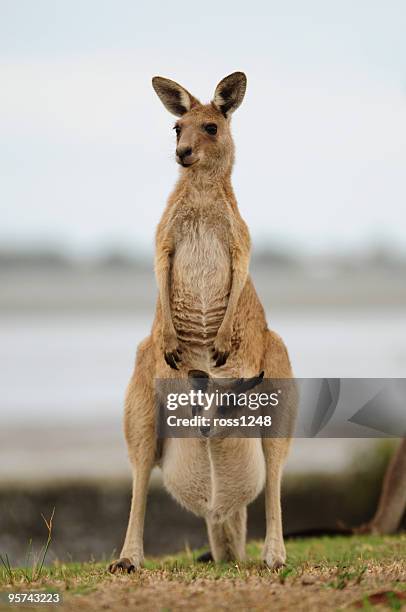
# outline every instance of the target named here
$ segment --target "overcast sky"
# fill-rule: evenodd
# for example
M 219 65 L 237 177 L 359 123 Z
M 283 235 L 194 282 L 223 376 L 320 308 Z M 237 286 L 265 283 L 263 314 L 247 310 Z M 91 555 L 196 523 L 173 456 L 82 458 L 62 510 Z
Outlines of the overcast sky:
M 133 0 L 0 0 L 0 244 L 61 245 L 75 252 L 93 252 L 106 246 L 127 249 L 152 248 L 154 230 L 179 170 L 174 161 L 173 117 L 166 112 L 151 87 L 151 76 L 158 74 L 177 80 L 203 101 L 209 100 L 219 79 L 236 70 L 244 70 L 249 78 L 246 99 L 232 119 L 237 151 L 234 184 L 242 213 L 249 225 L 254 243 L 315 250 L 361 248 L 373 242 L 406 249 L 406 3 L 402 0 L 300 0 L 211 2 L 137 2 Z

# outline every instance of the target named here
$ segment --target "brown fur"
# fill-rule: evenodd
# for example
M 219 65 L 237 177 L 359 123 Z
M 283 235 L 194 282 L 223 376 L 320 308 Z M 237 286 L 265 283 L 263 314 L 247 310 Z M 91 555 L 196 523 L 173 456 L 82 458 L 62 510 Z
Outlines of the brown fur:
M 281 339 L 267 328 L 264 312 L 249 275 L 250 240 L 247 227 L 240 214 L 231 184 L 234 149 L 229 118 L 244 98 L 246 79 L 242 73 L 234 73 L 219 83 L 214 94 L 214 102 L 204 105 L 178 84 L 160 77 L 153 79 L 154 88 L 169 111 L 180 116 L 177 122 L 177 160 L 183 167 L 157 229 L 155 265 L 159 296 L 151 335 L 139 345 L 135 370 L 128 389 L 125 412 L 125 431 L 134 478 L 131 514 L 120 561 L 109 566 L 113 573 L 130 562 L 136 568 L 143 562 L 142 534 L 149 474 L 158 457 L 155 431 L 155 401 L 154 382 L 156 378 L 187 377 L 189 370 L 202 370 L 212 377 L 253 377 L 263 369 L 266 377 L 291 378 L 292 373 L 287 352 Z M 283 464 L 289 448 L 289 439 L 203 439 L 169 439 L 164 441 L 161 462 L 165 485 L 180 503 L 206 519 L 212 553 L 215 560 L 242 559 L 245 554 L 246 507 L 266 484 L 266 536 L 263 558 L 273 569 L 284 563 L 286 555 L 283 541 L 280 502 L 280 487 Z M 296 402 L 293 389 L 288 404 L 288 416 L 293 424 Z M 213 124 L 218 127 L 215 135 L 208 133 L 206 127 Z
M 382 489 L 377 509 L 375 514 L 371 521 L 355 531 L 362 533 L 389 534 L 396 532 L 399 527 L 406 508 L 406 439 L 403 439 L 400 443 L 388 466 L 383 482 Z

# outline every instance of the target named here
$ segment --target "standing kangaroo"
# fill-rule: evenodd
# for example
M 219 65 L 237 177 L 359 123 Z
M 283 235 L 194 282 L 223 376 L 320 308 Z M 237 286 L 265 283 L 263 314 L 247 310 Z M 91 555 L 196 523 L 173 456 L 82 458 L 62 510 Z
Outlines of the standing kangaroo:
M 186 378 L 197 371 L 199 376 L 228 378 L 255 377 L 261 371 L 269 378 L 292 378 L 292 373 L 287 351 L 281 339 L 268 329 L 264 312 L 248 273 L 250 250 L 248 229 L 239 212 L 231 183 L 234 149 L 229 118 L 242 102 L 246 88 L 246 76 L 237 71 L 219 82 L 211 104 L 203 105 L 179 84 L 162 77 L 152 78 L 153 88 L 166 108 L 178 118 L 174 128 L 177 136 L 176 159 L 181 167 L 180 176 L 157 228 L 155 265 L 159 294 L 151 335 L 142 341 L 138 348 L 134 373 L 128 387 L 125 406 L 125 432 L 133 474 L 132 504 L 127 532 L 120 559 L 110 564 L 110 571 L 133 571 L 143 562 L 143 527 L 150 470 L 157 464 L 162 468 L 165 486 L 182 505 L 206 520 L 212 555 L 215 561 L 241 559 L 245 556 L 246 524 L 246 507 L 266 485 L 266 536 L 262 558 L 270 568 L 279 568 L 285 561 L 286 556 L 283 538 L 280 499 L 281 475 L 289 444 L 289 438 L 169 438 L 157 446 L 154 380 L 168 378 Z M 296 399 L 294 389 L 285 406 L 293 425 Z

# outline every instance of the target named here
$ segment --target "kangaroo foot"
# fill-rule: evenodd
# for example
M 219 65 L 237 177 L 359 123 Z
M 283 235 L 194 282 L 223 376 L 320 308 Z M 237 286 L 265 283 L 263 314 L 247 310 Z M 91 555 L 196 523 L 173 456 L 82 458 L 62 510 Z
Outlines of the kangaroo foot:
M 206 551 L 208 552 L 203 553 L 197 558 L 197 562 L 204 563 L 209 563 L 214 561 L 211 551 Z
M 113 574 L 118 573 L 126 573 L 131 574 L 129 573 L 135 572 L 136 567 L 129 558 L 124 557 L 111 563 L 108 568 L 109 572 Z
M 286 554 L 284 546 L 272 547 L 265 546 L 263 551 L 262 558 L 267 566 L 272 570 L 277 570 L 285 565 L 286 558 Z

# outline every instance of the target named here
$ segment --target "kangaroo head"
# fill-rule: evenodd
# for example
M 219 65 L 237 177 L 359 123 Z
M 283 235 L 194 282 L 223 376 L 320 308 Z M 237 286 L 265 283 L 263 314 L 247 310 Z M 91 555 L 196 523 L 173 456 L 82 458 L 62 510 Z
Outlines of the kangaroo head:
M 232 165 L 234 156 L 234 147 L 230 127 L 230 119 L 232 114 L 239 106 L 244 98 L 246 87 L 246 75 L 241 72 L 235 72 L 221 80 L 216 88 L 212 102 L 208 104 L 202 104 L 184 88 L 172 80 L 157 76 L 152 79 L 153 87 L 167 110 L 178 117 L 174 127 L 177 139 L 176 148 L 176 161 L 185 169 L 196 168 L 203 170 L 230 170 Z
M 238 406 L 234 404 L 235 397 L 243 394 L 247 394 L 263 382 L 264 374 L 263 370 L 258 375 L 251 378 L 230 380 L 213 378 L 206 372 L 199 370 L 191 370 L 187 373 L 190 386 L 197 391 L 207 392 L 213 396 L 217 393 L 218 399 L 222 393 L 225 403 L 224 405 L 219 405 L 213 402 L 210 410 L 203 410 L 203 405 L 195 405 L 192 409 L 193 416 L 200 415 L 204 415 L 212 419 L 216 417 L 233 416 L 237 416 Z M 221 426 L 213 426 L 207 423 L 203 426 L 200 426 L 200 433 L 205 437 L 212 437 L 218 435 L 224 435 L 228 432 Z

